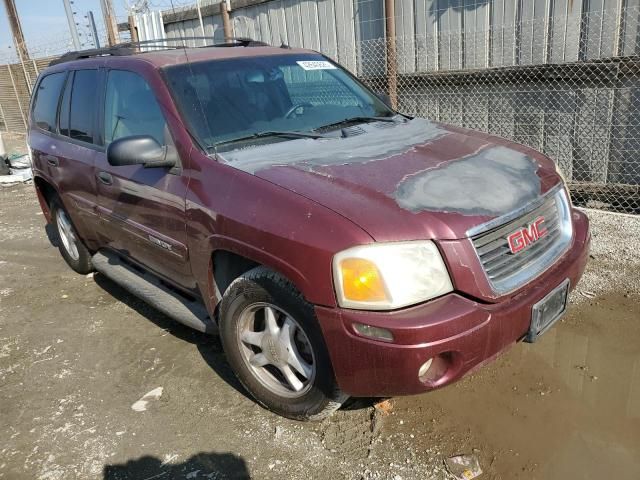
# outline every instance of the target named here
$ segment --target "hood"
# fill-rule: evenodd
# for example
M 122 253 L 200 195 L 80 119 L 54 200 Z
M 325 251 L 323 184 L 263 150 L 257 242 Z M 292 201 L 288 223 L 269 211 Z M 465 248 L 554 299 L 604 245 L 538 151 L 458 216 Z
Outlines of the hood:
M 221 159 L 224 163 L 252 174 L 318 202 L 356 223 L 378 241 L 397 241 L 421 239 L 456 239 L 465 237 L 469 229 L 517 209 L 538 198 L 560 181 L 552 161 L 534 150 L 487 134 L 435 123 L 421 118 L 403 122 L 379 122 L 349 127 L 346 138 L 300 139 L 226 152 Z

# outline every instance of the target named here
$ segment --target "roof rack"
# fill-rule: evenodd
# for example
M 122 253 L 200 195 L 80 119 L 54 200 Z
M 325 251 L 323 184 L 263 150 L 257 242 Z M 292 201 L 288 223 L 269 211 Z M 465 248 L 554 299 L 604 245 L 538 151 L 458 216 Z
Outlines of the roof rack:
M 187 47 L 185 41 L 215 41 L 214 37 L 176 37 L 174 38 L 169 38 L 123 43 L 109 47 L 67 52 L 60 57 L 51 61 L 49 66 L 65 63 L 74 60 L 104 56 L 125 56 L 148 52 L 189 48 L 230 47 L 249 47 L 270 46 L 267 43 L 244 37 L 234 37 L 223 43 L 214 43 L 197 47 Z M 178 45 L 166 45 L 170 43 L 175 43 Z

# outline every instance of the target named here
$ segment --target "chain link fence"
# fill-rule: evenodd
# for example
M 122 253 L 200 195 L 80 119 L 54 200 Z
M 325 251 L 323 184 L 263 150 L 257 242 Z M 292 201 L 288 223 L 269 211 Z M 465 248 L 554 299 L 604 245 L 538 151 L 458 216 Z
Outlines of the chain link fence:
M 456 18 L 454 8 L 418 11 L 418 4 L 440 4 L 429 0 L 401 0 L 396 5 L 413 2 L 413 13 L 403 10 L 396 13 L 397 37 L 385 39 L 383 1 L 353 0 L 353 18 L 341 18 L 335 24 L 335 33 L 324 39 L 322 4 L 333 1 L 336 13 L 340 4 L 352 0 L 326 0 L 316 5 L 317 20 L 305 18 L 309 10 L 301 10 L 299 37 L 294 37 L 290 19 L 297 16 L 294 9 L 278 18 L 278 11 L 286 4 L 278 1 L 231 11 L 235 34 L 273 43 L 273 38 L 281 38 L 292 46 L 318 49 L 344 64 L 375 91 L 391 93 L 401 112 L 494 134 L 536 148 L 555 160 L 569 183 L 574 203 L 583 206 L 639 214 L 640 210 L 640 33 L 640 8 L 619 0 L 612 8 L 589 9 L 568 0 L 564 10 L 553 11 L 551 6 L 564 3 L 548 0 L 513 0 L 516 9 L 508 15 L 507 0 L 479 0 L 469 3 Z M 30 85 L 26 78 L 35 80 L 38 66 L 49 62 L 39 60 L 32 65 L 0 65 L 0 130 L 24 130 L 22 118 L 26 113 Z M 23 78 L 23 87 L 13 88 L 10 72 L 18 85 Z M 536 5 L 546 5 L 547 10 L 535 11 Z M 219 18 L 204 19 L 217 26 Z
M 567 23 L 566 17 L 521 21 L 511 27 L 395 38 L 393 43 L 384 39 L 362 41 L 357 44 L 358 74 L 373 90 L 393 93 L 397 88 L 397 106 L 402 112 L 497 135 L 537 149 L 556 161 L 570 185 L 573 200 L 577 205 L 640 214 L 640 59 L 637 55 L 639 38 L 635 35 L 604 37 L 612 32 L 638 32 L 640 9 L 585 12 L 570 29 L 554 29 L 557 24 Z M 630 55 L 621 55 L 626 51 L 635 53 Z M 563 35 L 559 42 L 555 35 Z

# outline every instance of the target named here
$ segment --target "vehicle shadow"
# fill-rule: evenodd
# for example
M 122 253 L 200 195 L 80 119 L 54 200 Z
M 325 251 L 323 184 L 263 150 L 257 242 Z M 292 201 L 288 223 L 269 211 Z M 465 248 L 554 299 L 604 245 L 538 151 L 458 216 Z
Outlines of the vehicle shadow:
M 137 312 L 161 329 L 181 340 L 195 345 L 203 359 L 214 372 L 229 385 L 244 396 L 252 401 L 253 399 L 239 382 L 227 362 L 218 336 L 205 334 L 183 325 L 167 316 L 142 300 L 133 295 L 105 276 L 97 273 L 93 276 L 95 283 L 108 294 Z
M 165 463 L 161 460 L 152 456 L 144 456 L 137 459 L 130 460 L 123 464 L 106 465 L 103 469 L 103 480 L 139 480 L 155 478 L 162 479 L 191 479 L 196 480 L 200 479 L 223 478 L 233 480 L 242 480 L 251 478 L 246 462 L 240 457 L 231 453 L 212 453 L 199 452 L 180 464 Z
M 167 316 L 142 300 L 127 291 L 104 275 L 96 273 L 93 278 L 96 284 L 112 297 L 128 306 L 163 330 L 181 340 L 195 345 L 205 362 L 217 375 L 238 392 L 253 402 L 255 401 L 237 379 L 226 360 L 219 337 L 202 333 L 185 326 Z M 360 410 L 370 408 L 382 399 L 376 398 L 351 398 L 343 405 L 342 410 Z

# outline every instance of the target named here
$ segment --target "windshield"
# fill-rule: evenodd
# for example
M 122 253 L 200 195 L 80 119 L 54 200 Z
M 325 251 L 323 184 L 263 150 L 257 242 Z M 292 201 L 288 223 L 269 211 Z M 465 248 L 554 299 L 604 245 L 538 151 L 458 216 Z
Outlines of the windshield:
M 258 142 L 292 140 L 295 136 L 277 135 L 251 136 L 266 132 L 309 132 L 356 117 L 386 117 L 395 115 L 388 107 L 344 70 L 320 54 L 307 54 L 301 55 L 286 54 L 277 56 L 247 57 L 175 65 L 165 69 L 168 83 L 192 133 L 203 147 L 211 149 L 218 144 L 224 144 L 226 150 L 233 148 L 234 140 Z

